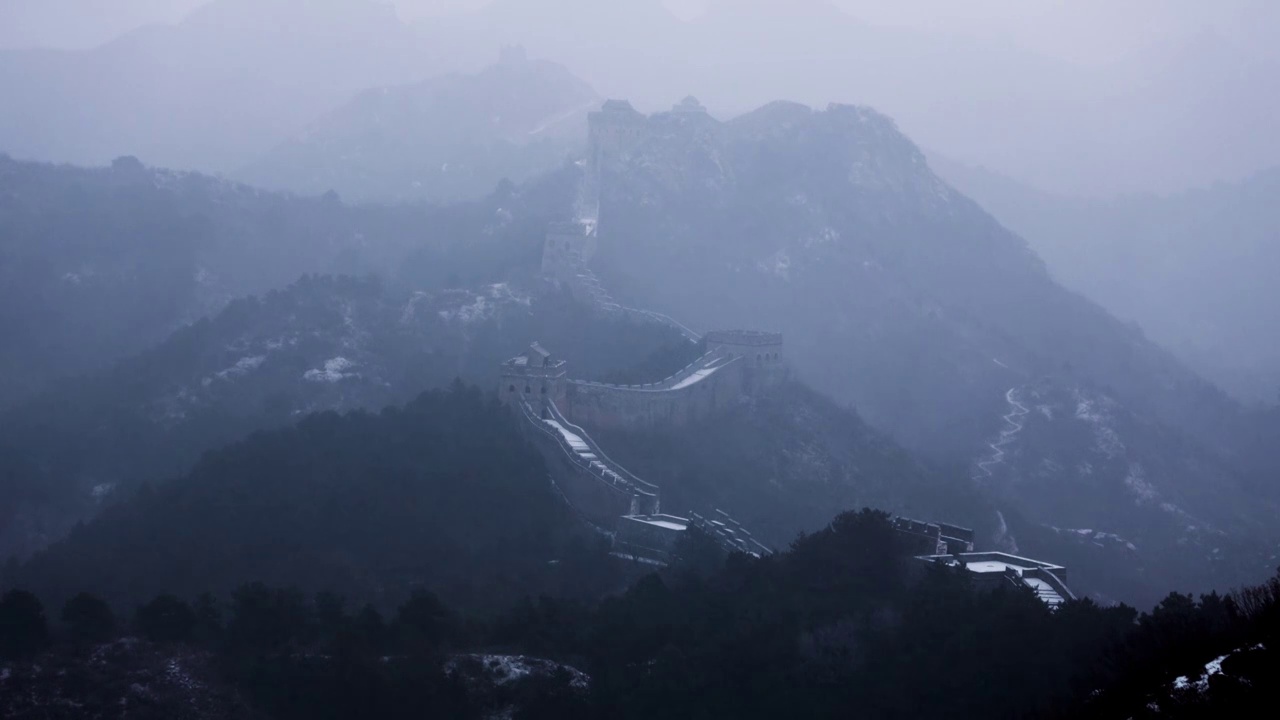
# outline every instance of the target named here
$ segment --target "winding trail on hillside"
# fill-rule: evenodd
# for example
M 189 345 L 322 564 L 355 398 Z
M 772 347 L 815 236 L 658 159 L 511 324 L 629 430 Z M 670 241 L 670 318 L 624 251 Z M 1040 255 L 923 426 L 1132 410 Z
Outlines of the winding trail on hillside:
M 1005 397 L 1012 410 L 1002 417 L 1008 427 L 1002 429 L 997 440 L 987 445 L 993 452 L 977 463 L 977 471 L 973 477 L 974 480 L 983 480 L 993 477 L 994 473 L 991 468 L 1004 462 L 1006 453 L 1003 448 L 1014 440 L 1018 434 L 1023 430 L 1024 424 L 1021 419 L 1029 413 L 1029 409 L 1019 402 L 1015 395 L 1018 388 L 1014 387 L 1009 389 L 1006 393 Z

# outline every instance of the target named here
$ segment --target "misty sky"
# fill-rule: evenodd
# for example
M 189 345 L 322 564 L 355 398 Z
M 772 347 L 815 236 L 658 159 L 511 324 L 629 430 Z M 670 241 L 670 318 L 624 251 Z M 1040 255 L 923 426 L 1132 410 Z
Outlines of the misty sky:
M 398 63 L 395 72 L 370 77 L 370 85 L 419 80 L 447 71 L 474 71 L 493 60 L 500 43 L 526 43 L 533 55 L 563 63 L 604 95 L 628 98 L 644 111 L 656 111 L 693 92 L 722 118 L 783 98 L 821 107 L 832 101 L 868 104 L 890 115 L 921 146 L 967 164 L 985 166 L 1036 187 L 1073 194 L 1172 192 L 1246 177 L 1280 163 L 1280 142 L 1272 132 L 1280 94 L 1275 72 L 1280 55 L 1271 39 L 1280 24 L 1280 0 L 605 0 L 395 0 L 401 17 L 428 38 L 417 43 L 432 59 Z M 144 24 L 177 23 L 207 0 L 0 0 L 0 48 L 92 49 Z M 363 0 L 219 0 L 230 18 L 288 18 L 303 12 L 318 18 L 327 6 L 353 5 Z M 302 51 L 282 42 L 275 53 L 215 52 L 212 57 L 276 68 L 313 60 Z M 500 2 L 507 25 L 454 19 Z M 281 134 L 315 118 L 269 118 L 264 126 L 279 125 Z M 682 26 L 645 10 L 660 4 L 690 24 Z M 818 5 L 836 5 L 855 20 L 835 22 Z M 313 78 L 280 80 L 294 86 L 329 83 L 325 72 Z M 317 104 L 317 110 L 349 99 L 342 95 Z M 134 153 L 134 147 L 120 146 L 111 153 Z
M 865 21 L 877 24 L 903 26 L 937 33 L 1015 44 L 1054 57 L 1088 64 L 1112 62 L 1127 55 L 1210 32 L 1219 33 L 1250 53 L 1275 56 L 1279 52 L 1270 39 L 1280 17 L 1280 3 L 1261 0 L 981 0 L 836 0 L 832 3 Z M 3 0 L 0 4 L 0 47 L 86 48 L 97 45 L 142 24 L 176 22 L 205 0 Z M 490 0 L 397 0 L 395 4 L 407 20 L 465 11 L 485 5 Z M 679 17 L 693 17 L 714 2 L 739 3 L 761 0 L 666 0 L 666 5 Z

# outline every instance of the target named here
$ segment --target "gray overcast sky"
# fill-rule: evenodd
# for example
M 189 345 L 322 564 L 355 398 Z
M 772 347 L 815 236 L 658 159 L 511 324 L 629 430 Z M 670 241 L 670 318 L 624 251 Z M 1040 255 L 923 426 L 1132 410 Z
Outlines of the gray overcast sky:
M 412 28 L 399 25 L 391 13 L 358 6 L 367 0 L 217 0 L 218 8 L 176 32 L 157 33 L 188 45 L 164 51 L 177 58 L 205 48 L 204 59 L 187 57 L 181 68 L 246 62 L 325 108 L 348 97 L 330 96 L 342 75 L 346 91 L 420 79 L 448 71 L 473 71 L 493 61 L 499 43 L 523 43 L 534 56 L 562 62 L 604 95 L 629 98 L 645 111 L 665 108 L 676 98 L 692 92 L 723 116 L 783 98 L 821 106 L 831 101 L 865 103 L 893 116 L 916 143 L 956 160 L 989 167 L 1041 188 L 1084 194 L 1183 189 L 1246 176 L 1280 163 L 1280 141 L 1273 129 L 1280 120 L 1280 53 L 1272 41 L 1280 25 L 1280 0 L 396 0 L 395 5 Z M 91 48 L 144 24 L 178 22 L 206 0 L 0 0 L 0 47 Z M 147 60 L 149 36 L 134 41 L 125 89 L 155 88 L 168 65 Z M 84 78 L 15 73 L 11 79 L 30 84 L 33 100 L 79 96 L 48 84 Z M 175 78 L 173 92 L 209 93 L 233 87 L 224 81 L 207 88 Z M 280 116 L 263 120 L 277 134 L 311 119 Z M 275 38 L 255 46 L 257 33 L 219 26 L 230 17 Z M 211 107 L 236 115 L 245 97 L 232 94 Z M 295 17 L 306 17 L 320 35 L 294 32 Z M 6 139 L 16 153 L 26 148 L 20 132 Z M 64 150 L 72 138 L 48 138 L 48 147 Z M 663 15 L 660 4 L 691 23 L 681 24 Z M 54 60 L 21 59 L 31 71 Z M 82 129 L 86 143 L 101 133 L 97 125 Z M 38 122 L 28 129 L 34 137 L 48 135 Z M 501 12 L 469 12 L 500 2 Z M 311 73 L 320 57 L 333 66 Z
M 833 0 L 835 4 L 862 19 L 875 24 L 896 25 L 953 35 L 1017 44 L 1052 56 L 1088 64 L 1109 62 L 1130 53 L 1206 31 L 1216 31 L 1256 54 L 1278 53 L 1270 41 L 1280 20 L 1280 2 L 1269 0 Z M 83 48 L 99 44 L 142 24 L 177 21 L 205 0 L 0 0 L 0 47 L 34 47 Z M 483 6 L 489 0 L 397 0 L 396 4 L 404 18 L 416 19 Z M 667 0 L 668 7 L 679 16 L 692 17 L 711 2 L 759 2 L 755 0 Z

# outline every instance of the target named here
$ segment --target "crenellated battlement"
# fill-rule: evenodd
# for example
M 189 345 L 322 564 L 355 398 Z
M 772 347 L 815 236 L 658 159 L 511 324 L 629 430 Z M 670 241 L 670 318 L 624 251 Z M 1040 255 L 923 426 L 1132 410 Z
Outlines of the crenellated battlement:
M 498 389 L 501 401 L 515 409 L 532 431 L 552 471 L 552 480 L 571 507 L 596 528 L 615 524 L 615 553 L 651 562 L 665 562 L 679 534 L 691 527 L 699 528 L 727 551 L 763 555 L 771 552 L 719 509 L 710 519 L 691 513 L 689 519 L 660 514 L 657 488 L 632 475 L 606 455 L 583 428 L 638 428 L 672 427 L 693 422 L 740 403 L 780 383 L 786 376 L 781 334 L 742 330 L 709 332 L 706 354 L 666 379 L 644 385 L 620 385 L 569 379 L 566 364 L 537 343 L 502 365 Z M 545 236 L 542 259 L 542 276 L 599 314 L 672 327 L 693 344 L 704 338 L 673 318 L 653 311 L 626 307 L 615 301 L 589 267 L 597 248 L 601 168 L 634 150 L 649 131 L 648 119 L 625 101 L 610 100 L 589 116 L 591 152 L 579 192 L 576 221 L 550 223 Z M 689 97 L 672 111 L 689 118 L 705 114 L 705 108 Z
M 502 402 L 509 405 L 521 402 L 537 404 L 564 400 L 567 377 L 567 362 L 555 357 L 535 341 L 525 352 L 503 363 L 500 370 L 499 397 Z
M 553 473 L 552 480 L 566 501 L 596 529 L 617 524 L 615 542 L 618 554 L 657 563 L 666 562 L 679 534 L 691 527 L 698 527 L 728 551 L 762 555 L 770 551 L 729 517 L 708 520 L 694 513 L 691 520 L 659 515 L 659 491 L 609 458 L 583 427 L 640 427 L 673 426 L 690 422 L 743 401 L 751 392 L 748 359 L 715 348 L 667 379 L 646 385 L 616 385 L 568 379 L 567 363 L 535 342 L 524 352 L 502 364 L 498 391 L 502 402 L 513 408 L 532 431 Z

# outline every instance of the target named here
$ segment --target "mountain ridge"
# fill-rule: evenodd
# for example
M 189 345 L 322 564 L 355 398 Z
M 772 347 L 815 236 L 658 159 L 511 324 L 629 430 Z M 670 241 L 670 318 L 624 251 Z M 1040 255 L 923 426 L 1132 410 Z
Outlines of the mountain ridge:
M 237 177 L 265 187 L 312 194 L 335 190 L 345 198 L 363 201 L 401 202 L 410 201 L 456 202 L 487 194 L 503 179 L 519 183 L 560 165 L 566 158 L 581 151 L 587 111 L 600 103 L 594 91 L 560 64 L 527 58 L 520 48 L 508 48 L 499 63 L 474 74 L 454 73 L 413 84 L 368 90 L 309 125 L 307 129 L 236 173 Z

